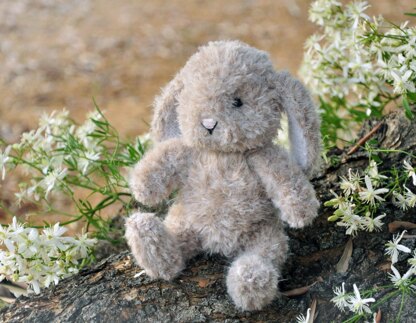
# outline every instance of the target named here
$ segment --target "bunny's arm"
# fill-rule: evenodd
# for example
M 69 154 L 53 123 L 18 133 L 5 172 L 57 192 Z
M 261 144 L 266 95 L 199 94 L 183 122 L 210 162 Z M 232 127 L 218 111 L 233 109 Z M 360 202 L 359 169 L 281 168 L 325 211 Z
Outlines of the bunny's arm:
M 286 150 L 277 146 L 271 146 L 255 152 L 248 156 L 248 162 L 251 168 L 258 176 L 265 189 L 268 196 L 279 210 L 282 220 L 288 223 L 290 227 L 296 228 L 300 228 L 312 223 L 313 219 L 317 216 L 317 211 L 319 207 L 319 203 L 316 198 L 314 189 L 304 173 L 298 165 L 291 160 Z
M 190 149 L 184 145 L 180 138 L 172 138 L 157 144 L 151 151 L 147 152 L 141 161 L 134 168 L 130 177 L 130 188 L 136 200 L 143 204 L 151 206 L 161 202 L 164 199 L 168 198 L 171 193 L 182 186 L 187 174 L 190 158 Z

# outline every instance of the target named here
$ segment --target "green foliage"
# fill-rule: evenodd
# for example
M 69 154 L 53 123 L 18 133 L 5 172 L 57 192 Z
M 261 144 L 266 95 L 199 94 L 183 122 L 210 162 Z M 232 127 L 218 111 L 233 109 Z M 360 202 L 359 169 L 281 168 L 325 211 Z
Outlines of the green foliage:
M 130 211 L 132 204 L 132 198 L 128 188 L 128 182 L 126 178 L 126 171 L 139 161 L 150 144 L 149 140 L 145 138 L 128 141 L 122 140 L 117 131 L 108 121 L 97 105 L 95 105 L 95 112 L 91 113 L 84 124 L 78 125 L 71 119 L 66 111 L 54 112 L 48 116 L 44 115 L 40 121 L 39 128 L 23 134 L 20 142 L 7 147 L 7 160 L 3 166 L 4 171 L 20 170 L 27 174 L 27 179 L 19 184 L 20 192 L 16 193 L 17 203 L 31 203 L 37 207 L 36 214 L 41 216 L 45 224 L 49 225 L 46 215 L 58 215 L 68 218 L 60 224 L 65 225 L 79 221 L 85 221 L 87 232 L 92 226 L 94 235 L 100 239 L 110 239 L 110 222 L 103 212 L 111 207 Z M 56 200 L 63 197 L 70 200 L 76 210 L 68 211 L 68 207 L 61 207 Z

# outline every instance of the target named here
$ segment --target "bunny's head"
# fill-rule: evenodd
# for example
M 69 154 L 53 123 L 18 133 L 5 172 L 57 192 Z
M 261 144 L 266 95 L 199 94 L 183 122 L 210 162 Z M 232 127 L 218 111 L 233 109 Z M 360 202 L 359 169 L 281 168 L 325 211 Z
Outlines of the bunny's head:
M 310 133 L 307 123 L 303 124 L 304 113 L 290 108 L 298 103 L 293 92 L 298 84 L 286 73 L 277 73 L 266 53 L 238 41 L 216 41 L 202 47 L 190 58 L 184 67 L 166 87 L 155 102 L 155 113 L 152 125 L 153 138 L 158 142 L 173 137 L 182 137 L 187 146 L 222 152 L 243 152 L 270 144 L 275 137 L 280 126 L 281 114 L 293 112 L 289 118 L 293 131 L 302 133 L 290 136 L 305 139 L 300 145 L 305 149 L 307 155 L 308 143 L 304 135 L 305 131 Z M 319 130 L 319 121 L 312 126 Z M 304 91 L 301 95 L 306 95 L 311 105 L 308 93 Z
M 236 42 L 213 42 L 202 48 L 194 55 L 190 59 L 181 72 L 182 90 L 177 96 L 178 104 L 177 108 L 179 127 L 185 142 L 189 145 L 207 149 L 228 152 L 241 152 L 261 146 L 271 141 L 276 134 L 280 119 L 281 109 L 278 103 L 274 89 L 270 87 L 269 79 L 275 74 L 272 65 L 266 53 L 235 41 Z

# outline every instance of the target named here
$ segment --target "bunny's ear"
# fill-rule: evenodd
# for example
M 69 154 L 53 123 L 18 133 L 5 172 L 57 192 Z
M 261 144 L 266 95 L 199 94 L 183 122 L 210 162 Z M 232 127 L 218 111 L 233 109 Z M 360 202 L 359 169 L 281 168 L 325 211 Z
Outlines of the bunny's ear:
M 177 106 L 178 104 L 177 97 L 182 90 L 183 84 L 181 80 L 180 73 L 178 73 L 172 81 L 163 88 L 160 95 L 155 98 L 154 105 L 154 113 L 151 125 L 151 133 L 153 138 L 156 142 L 160 142 L 170 138 L 181 137 L 181 132 L 179 126 L 177 115 Z
M 319 167 L 320 161 L 321 144 L 320 125 L 320 120 L 315 106 L 309 92 L 301 82 L 295 79 L 287 72 L 279 72 L 277 75 L 278 90 L 280 94 L 280 101 L 282 106 L 288 117 L 289 129 L 289 136 L 291 147 L 291 154 L 295 160 L 309 177 L 313 176 Z

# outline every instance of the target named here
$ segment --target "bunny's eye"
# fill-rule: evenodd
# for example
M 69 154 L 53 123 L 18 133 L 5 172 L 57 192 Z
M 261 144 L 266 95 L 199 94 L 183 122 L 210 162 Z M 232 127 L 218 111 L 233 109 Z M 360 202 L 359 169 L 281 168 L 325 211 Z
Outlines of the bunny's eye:
M 240 108 L 243 104 L 243 103 L 240 98 L 234 98 L 232 105 L 233 108 Z

